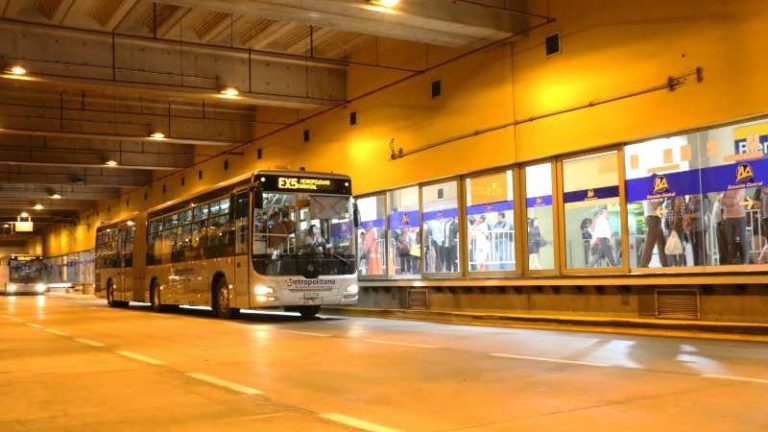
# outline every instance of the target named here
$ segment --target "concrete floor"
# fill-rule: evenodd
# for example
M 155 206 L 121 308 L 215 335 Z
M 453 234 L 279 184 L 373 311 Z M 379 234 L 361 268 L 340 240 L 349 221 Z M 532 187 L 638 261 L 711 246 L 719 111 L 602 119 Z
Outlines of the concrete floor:
M 234 322 L 208 318 L 205 311 L 191 309 L 169 314 L 154 314 L 145 308 L 109 309 L 103 301 L 52 297 L 0 297 L 0 431 L 197 431 L 263 430 L 278 431 L 559 431 L 768 431 L 768 345 L 761 343 L 450 325 L 405 321 L 327 316 L 309 321 L 286 315 L 247 314 Z

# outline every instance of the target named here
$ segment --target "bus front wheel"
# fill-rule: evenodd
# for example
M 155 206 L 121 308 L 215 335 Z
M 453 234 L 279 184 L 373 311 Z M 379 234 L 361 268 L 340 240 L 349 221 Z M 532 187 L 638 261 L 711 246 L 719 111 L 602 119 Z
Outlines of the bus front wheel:
M 298 307 L 297 310 L 303 318 L 312 318 L 316 316 L 320 311 L 320 306 L 301 306 L 303 307 Z
M 239 310 L 231 307 L 231 297 L 229 288 L 225 278 L 221 277 L 216 280 L 212 294 L 212 311 L 214 316 L 223 319 L 228 319 L 235 316 Z

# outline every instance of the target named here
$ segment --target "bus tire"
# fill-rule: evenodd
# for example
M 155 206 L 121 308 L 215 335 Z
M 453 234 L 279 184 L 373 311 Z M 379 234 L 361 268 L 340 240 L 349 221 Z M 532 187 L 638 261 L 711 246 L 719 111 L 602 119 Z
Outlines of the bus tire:
M 110 307 L 114 308 L 119 306 L 118 302 L 114 299 L 114 284 L 111 278 L 107 282 L 106 292 L 106 296 L 107 302 L 109 306 Z
M 314 318 L 320 311 L 320 306 L 304 306 L 296 308 L 297 312 L 299 312 L 302 318 Z
M 231 318 L 236 314 L 235 309 L 231 307 L 231 300 L 230 291 L 226 279 L 223 277 L 217 277 L 213 285 L 212 296 L 212 310 L 213 316 L 223 319 L 227 319 Z
M 155 312 L 163 312 L 163 307 L 161 303 L 160 296 L 160 290 L 155 280 L 153 280 L 150 287 L 150 299 L 151 309 Z

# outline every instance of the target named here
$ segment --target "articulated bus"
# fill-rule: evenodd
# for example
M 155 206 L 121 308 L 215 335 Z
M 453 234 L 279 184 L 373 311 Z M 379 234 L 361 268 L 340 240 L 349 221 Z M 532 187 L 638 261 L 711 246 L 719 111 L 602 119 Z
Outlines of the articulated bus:
M 351 194 L 351 181 L 347 176 L 302 172 L 260 171 L 243 180 L 208 191 L 128 220 L 101 226 L 97 229 L 96 264 L 97 293 L 106 297 L 110 306 L 125 306 L 131 301 L 149 302 L 157 312 L 184 305 L 202 305 L 211 307 L 215 316 L 227 319 L 243 309 L 265 309 L 280 308 L 307 317 L 316 315 L 322 305 L 355 305 L 358 297 L 356 246 L 357 213 Z
M 5 295 L 26 294 L 45 294 L 47 287 L 43 280 L 44 264 L 43 258 L 39 256 L 17 255 L 0 257 L 0 287 Z

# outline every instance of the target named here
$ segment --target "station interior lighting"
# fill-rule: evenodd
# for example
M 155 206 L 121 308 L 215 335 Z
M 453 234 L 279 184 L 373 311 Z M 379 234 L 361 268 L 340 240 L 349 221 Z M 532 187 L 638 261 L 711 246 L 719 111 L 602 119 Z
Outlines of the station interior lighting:
M 49 198 L 54 199 L 62 199 L 62 195 L 56 192 L 55 192 L 49 196 L 51 197 Z
M 105 161 L 105 165 L 108 166 L 113 167 L 118 165 L 118 162 L 113 159 L 107 159 L 109 160 Z
M 29 217 L 29 213 L 25 212 L 27 211 L 22 211 L 24 212 L 21 212 L 19 216 L 22 218 L 27 218 Z
M 236 88 L 232 86 L 227 86 L 220 90 L 220 94 L 227 97 L 235 97 L 239 95 L 239 90 Z
M 163 132 L 158 132 L 155 132 L 150 135 L 150 138 L 154 140 L 163 140 L 167 137 L 166 136 Z
M 26 75 L 27 73 L 27 69 L 20 65 L 13 65 L 9 70 L 10 73 L 14 75 L 21 76 Z
M 400 3 L 400 0 L 369 0 L 369 3 L 375 6 L 390 9 L 397 7 Z
M 33 207 L 34 210 L 43 210 L 44 208 L 44 206 L 40 203 L 36 203 Z

